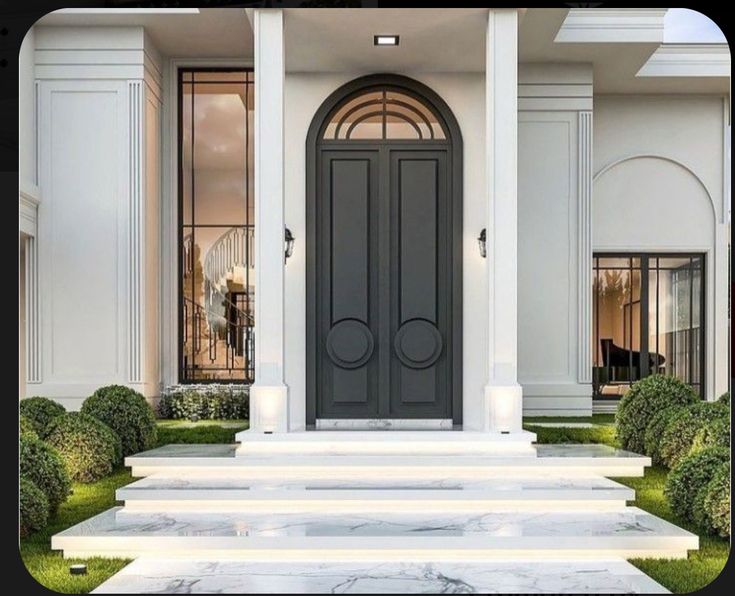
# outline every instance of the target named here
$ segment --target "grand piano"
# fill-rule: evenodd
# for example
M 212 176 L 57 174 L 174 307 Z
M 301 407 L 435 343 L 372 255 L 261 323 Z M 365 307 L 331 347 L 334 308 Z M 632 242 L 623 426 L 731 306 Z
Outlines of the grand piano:
M 616 345 L 611 338 L 601 338 L 600 343 L 603 366 L 597 367 L 596 376 L 599 385 L 618 382 L 629 383 L 641 378 L 641 351 L 630 350 Z M 648 352 L 648 368 L 650 373 L 657 373 L 664 364 L 666 360 L 662 354 Z

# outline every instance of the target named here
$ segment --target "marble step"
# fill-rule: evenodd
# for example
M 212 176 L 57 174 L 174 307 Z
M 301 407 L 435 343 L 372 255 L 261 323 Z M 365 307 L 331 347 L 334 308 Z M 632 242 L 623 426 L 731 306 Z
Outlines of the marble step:
M 624 508 L 627 500 L 635 499 L 634 490 L 602 477 L 576 478 L 532 478 L 516 479 L 492 478 L 481 480 L 462 479 L 452 480 L 388 480 L 379 478 L 348 481 L 322 480 L 261 480 L 240 476 L 215 476 L 208 474 L 171 475 L 155 474 L 118 489 L 116 495 L 117 501 L 124 501 L 126 510 L 166 511 L 212 511 L 241 510 L 278 513 L 301 511 L 342 512 L 414 511 L 418 506 L 425 511 L 481 512 L 496 511 L 612 510 Z
M 191 594 L 264 594 L 455 594 L 459 593 L 496 594 L 531 594 L 544 593 L 605 594 L 628 593 L 660 594 L 669 593 L 662 586 L 623 559 L 595 560 L 513 560 L 478 562 L 449 561 L 415 562 L 377 562 L 359 561 L 340 563 L 279 561 L 251 562 L 236 560 L 197 560 L 162 557 L 141 557 L 127 566 L 92 592 L 98 594 L 186 593 Z
M 132 468 L 133 476 L 147 476 L 159 472 L 173 475 L 196 472 L 226 475 L 246 474 L 250 477 L 291 478 L 331 478 L 336 479 L 373 477 L 388 478 L 439 478 L 458 477 L 477 478 L 499 476 L 505 477 L 554 476 L 642 476 L 645 467 L 651 465 L 650 458 L 603 445 L 538 445 L 535 456 L 458 454 L 452 455 L 379 455 L 331 454 L 297 455 L 291 454 L 235 456 L 236 445 L 177 445 L 173 444 L 127 457 L 124 464 Z
M 648 513 L 633 507 L 614 512 L 587 512 L 445 513 L 423 512 L 418 505 L 416 512 L 363 514 L 333 513 L 262 514 L 241 512 L 198 513 L 190 512 L 133 512 L 116 507 L 53 536 L 51 547 L 69 557 L 135 557 L 153 553 L 202 557 L 236 556 L 253 560 L 273 560 L 274 556 L 316 561 L 331 561 L 367 559 L 432 561 L 438 558 L 464 560 L 510 556 L 551 557 L 686 557 L 688 550 L 698 548 L 698 537 Z
M 500 455 L 535 455 L 536 434 L 528 431 L 505 434 L 474 431 L 438 431 L 434 430 L 416 431 L 375 430 L 369 431 L 343 431 L 337 430 L 307 431 L 271 434 L 247 430 L 238 433 L 237 439 L 240 443 L 236 450 L 237 456 L 290 454 L 299 455 L 322 455 L 326 454 L 347 455 L 443 455 L 469 454 Z

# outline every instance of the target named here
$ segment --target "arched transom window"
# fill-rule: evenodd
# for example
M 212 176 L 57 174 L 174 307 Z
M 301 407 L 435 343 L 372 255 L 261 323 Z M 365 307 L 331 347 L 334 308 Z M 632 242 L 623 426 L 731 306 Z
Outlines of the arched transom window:
M 387 88 L 366 91 L 344 102 L 333 113 L 326 127 L 323 138 L 327 140 L 368 140 L 391 139 L 416 140 L 446 140 L 446 134 L 439 118 L 429 106 L 419 99 L 411 95 Z

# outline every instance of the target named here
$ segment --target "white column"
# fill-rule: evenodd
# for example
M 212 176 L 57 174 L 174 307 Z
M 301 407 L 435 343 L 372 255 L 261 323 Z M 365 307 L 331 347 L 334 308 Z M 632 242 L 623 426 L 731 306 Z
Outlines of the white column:
M 578 111 L 578 201 L 577 205 L 578 261 L 578 362 L 577 380 L 579 384 L 592 384 L 592 284 L 591 280 L 592 266 L 592 220 L 591 216 L 592 178 L 592 111 Z
M 489 11 L 486 41 L 486 152 L 487 208 L 488 338 L 489 345 L 488 382 L 485 388 L 485 429 L 492 432 L 520 432 L 522 428 L 522 390 L 517 381 L 517 128 L 518 14 L 514 8 Z
M 284 382 L 284 211 L 283 146 L 284 58 L 283 15 L 280 9 L 256 9 L 253 16 L 254 36 L 255 106 L 255 359 L 255 382 L 250 391 L 250 427 L 257 432 L 288 432 L 288 389 Z

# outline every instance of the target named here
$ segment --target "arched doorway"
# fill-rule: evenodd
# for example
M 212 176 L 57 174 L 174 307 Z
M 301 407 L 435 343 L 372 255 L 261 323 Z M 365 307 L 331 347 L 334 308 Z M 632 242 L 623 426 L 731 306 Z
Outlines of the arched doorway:
M 369 75 L 346 84 L 329 96 L 314 116 L 307 138 L 307 321 L 307 426 L 319 425 L 317 421 L 381 419 L 438 421 L 441 427 L 462 424 L 462 282 L 461 259 L 462 213 L 462 141 L 458 124 L 447 104 L 426 85 L 399 75 Z

